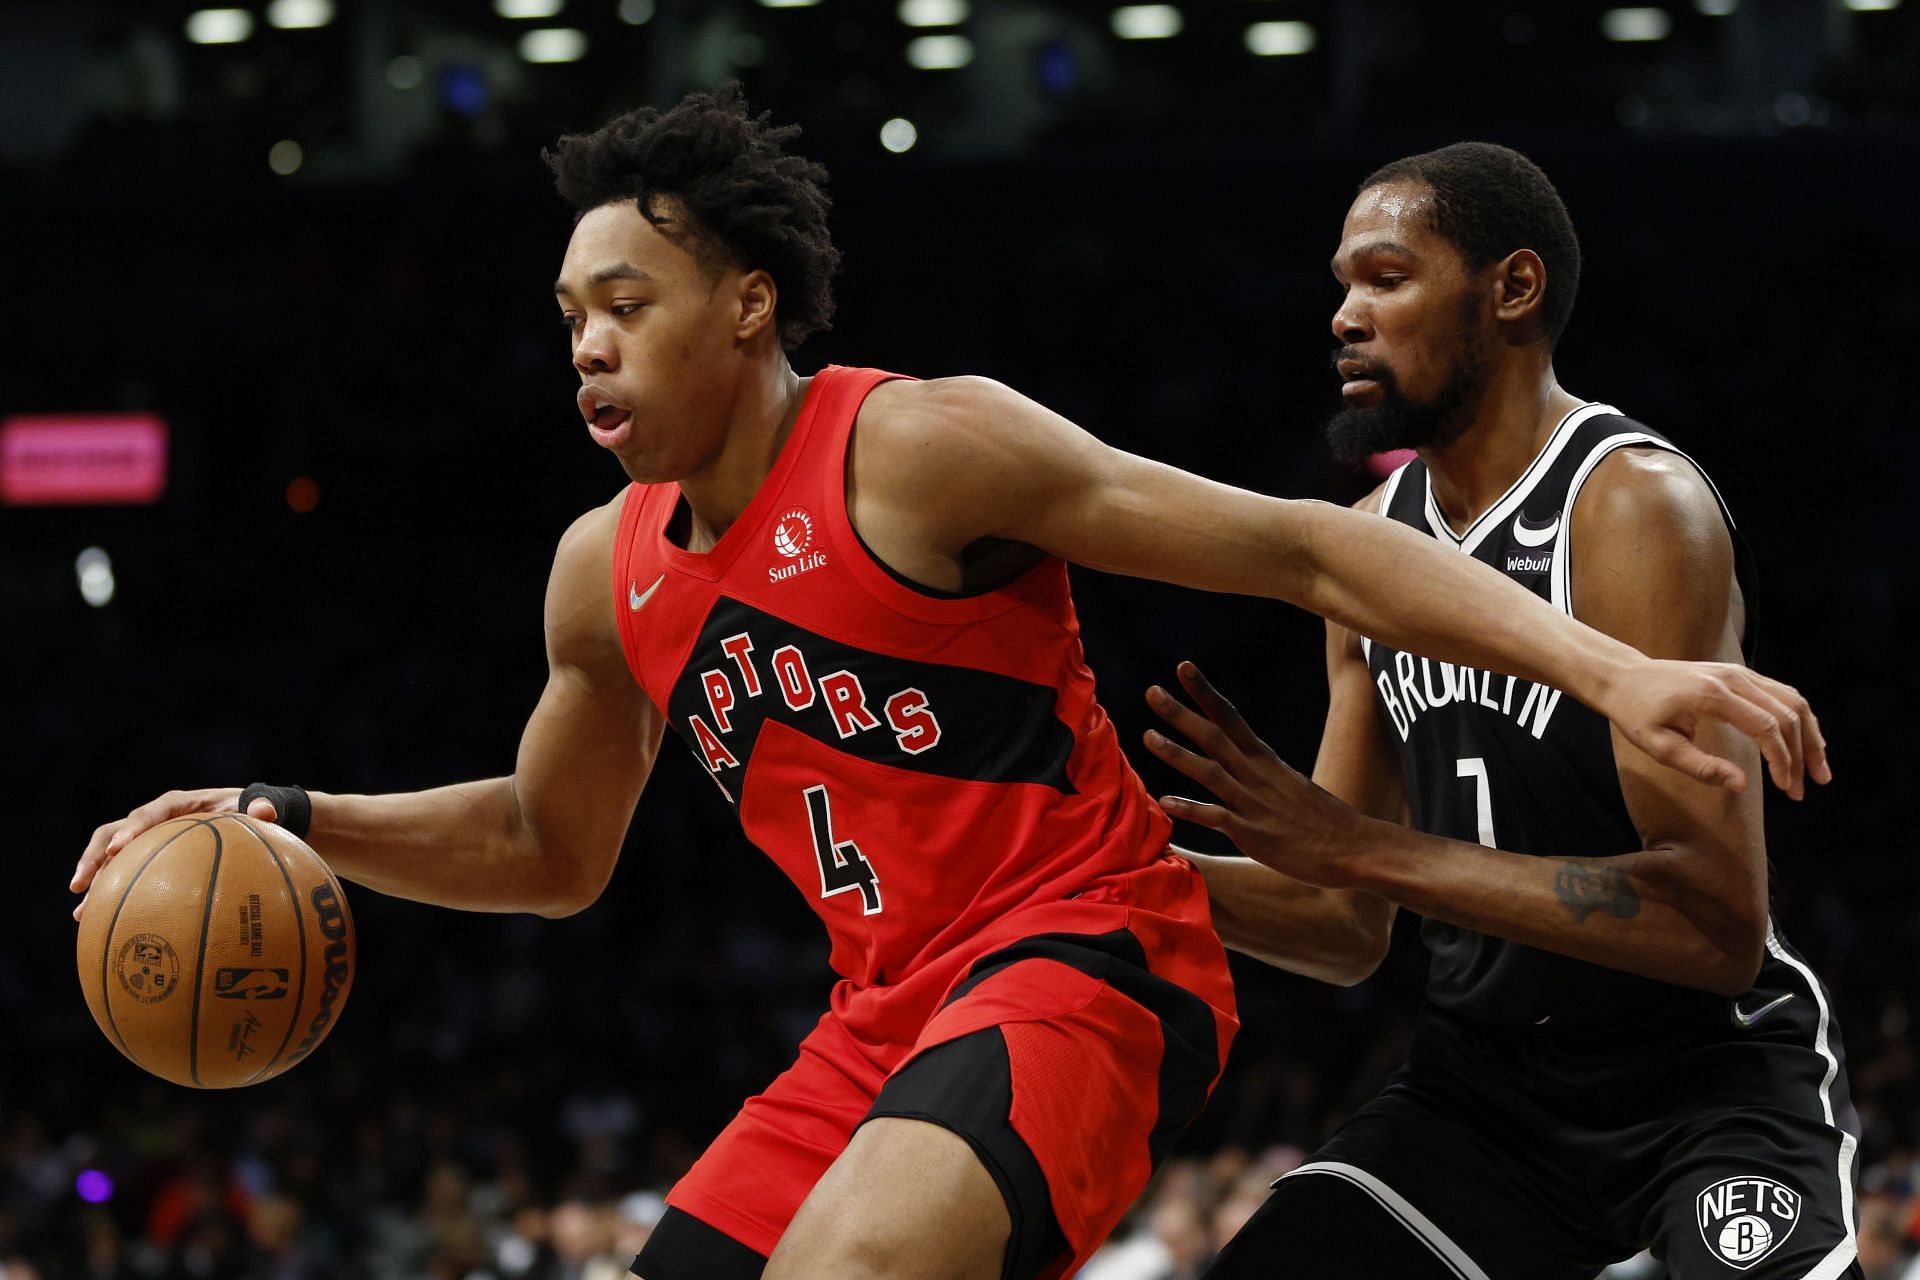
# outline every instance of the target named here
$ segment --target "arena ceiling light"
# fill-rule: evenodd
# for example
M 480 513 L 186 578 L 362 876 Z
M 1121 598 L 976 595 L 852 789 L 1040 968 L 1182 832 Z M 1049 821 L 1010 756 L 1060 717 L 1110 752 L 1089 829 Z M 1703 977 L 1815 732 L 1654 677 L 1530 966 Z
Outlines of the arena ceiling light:
M 188 16 L 185 26 L 186 35 L 191 42 L 202 45 L 239 43 L 248 39 L 253 32 L 254 18 L 246 9 L 224 8 L 198 10 Z
M 335 6 L 332 0 L 274 0 L 267 8 L 267 21 L 272 27 L 283 30 L 316 29 L 329 25 L 335 17 Z
M 1304 55 L 1315 47 L 1317 36 L 1313 26 L 1305 21 L 1287 20 L 1254 23 L 1247 28 L 1244 35 L 1244 43 L 1249 52 L 1263 57 Z
M 1671 32 L 1671 16 L 1663 9 L 1652 7 L 1611 8 L 1602 14 L 1600 24 L 1603 35 L 1611 42 L 1651 42 L 1665 39 Z
M 542 20 L 557 16 L 564 7 L 564 0 L 494 0 L 493 9 L 498 16 L 512 20 Z
M 1737 10 L 1739 0 L 1695 0 L 1696 11 L 1705 16 L 1716 17 L 1729 16 Z
M 762 7 L 773 9 L 781 9 L 811 7 L 818 5 L 822 0 L 758 0 Z
M 1111 30 L 1119 38 L 1133 40 L 1169 38 L 1178 34 L 1184 27 L 1184 18 L 1180 9 L 1170 4 L 1139 4 L 1123 6 L 1114 10 L 1110 19 Z
M 922 28 L 958 25 L 967 21 L 970 15 L 969 0 L 901 0 L 896 10 L 899 20 L 908 27 Z
M 949 70 L 964 67 L 972 61 L 974 49 L 971 41 L 961 35 L 932 35 L 918 37 L 910 41 L 906 48 L 906 56 L 910 65 L 919 70 Z
M 1900 0 L 1843 0 L 1844 7 L 1854 12 L 1882 12 L 1894 10 L 1900 7 Z
M 518 45 L 519 56 L 528 63 L 543 64 L 571 63 L 580 60 L 587 53 L 588 41 L 585 32 L 572 28 L 543 28 L 529 31 L 522 36 Z
M 902 154 L 912 149 L 918 141 L 918 131 L 913 122 L 904 118 L 896 117 L 885 122 L 880 131 L 879 135 L 882 146 L 888 151 L 895 154 Z
M 655 0 L 620 0 L 618 15 L 623 23 L 633 26 L 644 25 L 655 16 L 656 7 Z

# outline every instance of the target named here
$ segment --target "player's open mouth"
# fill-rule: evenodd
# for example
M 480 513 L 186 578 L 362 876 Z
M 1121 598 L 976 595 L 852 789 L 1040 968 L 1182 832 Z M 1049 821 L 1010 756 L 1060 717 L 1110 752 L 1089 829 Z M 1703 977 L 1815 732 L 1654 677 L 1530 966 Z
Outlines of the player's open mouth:
M 577 398 L 578 406 L 595 441 L 605 447 L 615 447 L 626 439 L 632 418 L 632 410 L 613 399 L 598 388 L 590 385 L 581 388 Z

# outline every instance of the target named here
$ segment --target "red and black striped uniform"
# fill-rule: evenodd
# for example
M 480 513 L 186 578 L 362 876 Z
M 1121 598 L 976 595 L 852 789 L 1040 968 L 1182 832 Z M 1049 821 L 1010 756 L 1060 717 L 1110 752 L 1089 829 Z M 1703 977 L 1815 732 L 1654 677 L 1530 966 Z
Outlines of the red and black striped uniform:
M 1170 826 L 1127 763 L 1084 660 L 1064 562 L 1051 558 L 991 593 L 947 598 L 903 582 L 865 549 L 845 510 L 846 452 L 863 399 L 889 373 L 829 366 L 813 377 L 791 435 L 751 504 L 706 554 L 688 552 L 668 536 L 682 498 L 676 485 L 633 486 L 624 502 L 613 562 L 624 651 L 637 678 L 736 810 L 746 835 L 781 867 L 828 928 L 838 984 L 796 1064 L 746 1107 L 670 1195 L 671 1215 L 637 1267 L 650 1280 L 755 1274 L 807 1192 L 864 1118 L 885 1113 L 934 1120 L 966 1136 L 1005 1190 L 1016 1227 L 1008 1274 L 1059 1275 L 1086 1258 L 1124 1212 L 1173 1138 L 1205 1103 L 1237 1025 L 1229 976 L 1197 873 L 1166 851 Z

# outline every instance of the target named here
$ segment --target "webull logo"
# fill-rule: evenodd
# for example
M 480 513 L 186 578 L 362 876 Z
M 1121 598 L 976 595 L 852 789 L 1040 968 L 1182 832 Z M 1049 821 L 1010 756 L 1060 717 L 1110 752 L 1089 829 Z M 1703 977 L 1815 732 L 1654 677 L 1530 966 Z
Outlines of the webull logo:
M 347 936 L 349 927 L 344 905 L 331 882 L 315 886 L 310 895 L 321 933 L 328 941 L 323 953 L 325 968 L 323 988 L 315 1014 L 303 1038 L 288 1059 L 289 1065 L 302 1060 L 318 1043 L 330 1026 L 340 994 L 350 978 Z

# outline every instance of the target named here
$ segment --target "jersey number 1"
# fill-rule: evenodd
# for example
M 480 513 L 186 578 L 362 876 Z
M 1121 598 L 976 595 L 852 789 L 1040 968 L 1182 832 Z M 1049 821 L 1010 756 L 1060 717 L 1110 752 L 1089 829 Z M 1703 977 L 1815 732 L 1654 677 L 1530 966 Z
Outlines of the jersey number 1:
M 1472 778 L 1475 783 L 1475 803 L 1479 843 L 1489 847 L 1496 847 L 1488 777 L 1484 757 L 1462 758 L 1457 761 L 1457 776 L 1463 779 Z
M 862 897 L 863 914 L 874 915 L 883 909 L 876 872 L 852 840 L 836 841 L 832 828 L 831 812 L 826 787 L 818 785 L 805 789 L 805 796 L 813 845 L 818 859 L 822 885 L 821 896 L 826 898 L 857 889 Z

